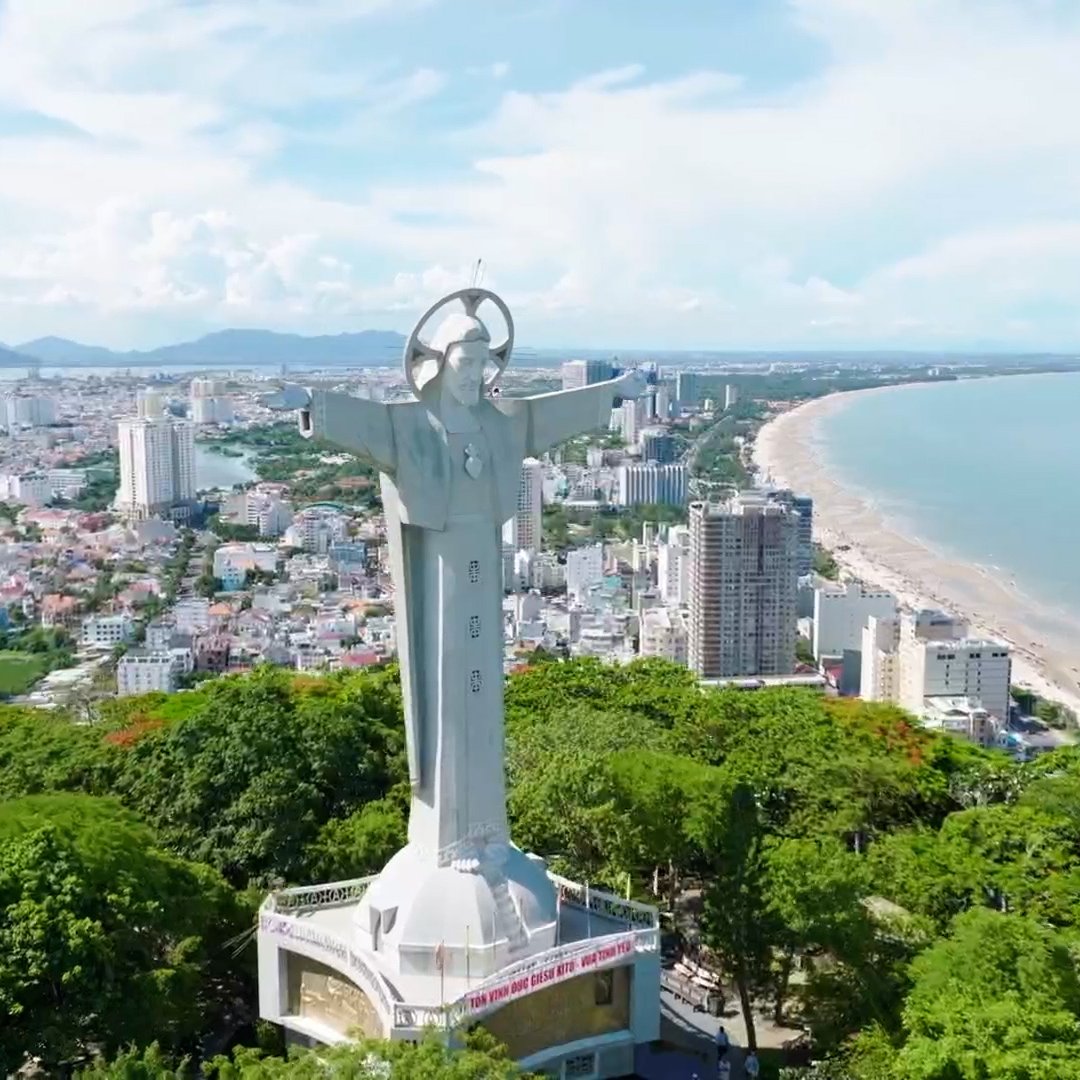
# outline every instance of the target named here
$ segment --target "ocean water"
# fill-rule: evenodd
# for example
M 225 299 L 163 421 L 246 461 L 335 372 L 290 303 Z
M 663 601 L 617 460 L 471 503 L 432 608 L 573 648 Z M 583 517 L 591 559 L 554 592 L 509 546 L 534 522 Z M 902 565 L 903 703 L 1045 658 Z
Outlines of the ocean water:
M 987 568 L 1054 613 L 1080 620 L 1080 373 L 1007 377 L 925 385 L 876 394 L 855 394 L 819 425 L 815 438 L 834 478 L 845 482 L 873 503 L 893 528 L 946 555 Z

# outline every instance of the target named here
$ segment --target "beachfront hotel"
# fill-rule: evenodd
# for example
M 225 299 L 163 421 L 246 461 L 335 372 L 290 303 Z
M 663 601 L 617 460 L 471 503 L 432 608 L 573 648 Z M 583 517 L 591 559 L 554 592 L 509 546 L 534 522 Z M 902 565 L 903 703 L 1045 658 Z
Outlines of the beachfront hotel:
M 956 728 L 966 728 L 974 742 L 992 742 L 998 727 L 1008 719 L 1011 658 L 1007 643 L 969 636 L 967 622 L 944 613 L 926 610 L 896 617 L 868 618 L 862 636 L 861 695 L 866 700 L 895 702 L 922 719 L 948 730 L 948 717 L 957 717 Z
M 703 680 L 791 674 L 794 670 L 797 629 L 797 565 L 799 515 L 762 492 L 743 492 L 723 502 L 695 502 L 690 505 L 689 609 L 690 615 L 688 658 L 690 668 Z

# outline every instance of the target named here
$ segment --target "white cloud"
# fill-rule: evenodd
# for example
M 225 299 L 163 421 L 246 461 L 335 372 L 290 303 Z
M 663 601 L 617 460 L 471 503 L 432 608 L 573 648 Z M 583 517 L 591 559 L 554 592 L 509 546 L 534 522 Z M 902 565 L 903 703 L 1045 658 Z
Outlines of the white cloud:
M 694 71 L 658 80 L 640 63 L 579 77 L 559 93 L 514 90 L 510 59 L 472 70 L 505 88 L 482 124 L 417 138 L 414 180 L 382 182 L 372 170 L 331 198 L 271 170 L 284 150 L 302 154 L 305 139 L 344 149 L 365 144 L 381 125 L 404 134 L 415 106 L 452 90 L 442 72 L 426 67 L 328 69 L 311 54 L 310 43 L 360 17 L 400 17 L 401 0 L 221 0 L 196 6 L 175 0 L 9 0 L 0 10 L 0 104 L 42 114 L 84 133 L 0 137 L 0 211 L 11 224 L 0 244 L 2 318 L 47 321 L 32 306 L 47 303 L 54 322 L 69 303 L 86 327 L 93 313 L 187 311 L 208 322 L 264 318 L 315 332 L 368 312 L 401 322 L 445 283 L 461 284 L 458 268 L 482 255 L 518 310 L 522 340 L 705 345 L 955 339 L 960 335 L 1043 338 L 1076 332 L 1075 320 L 1027 317 L 1024 301 L 1076 302 L 1080 273 L 1080 133 L 1072 112 L 1080 94 L 1080 21 L 1036 3 L 958 0 L 793 0 L 792 18 L 818 38 L 828 59 L 814 78 L 762 94 L 740 72 Z M 343 111 L 337 126 L 316 134 L 264 110 L 331 102 Z

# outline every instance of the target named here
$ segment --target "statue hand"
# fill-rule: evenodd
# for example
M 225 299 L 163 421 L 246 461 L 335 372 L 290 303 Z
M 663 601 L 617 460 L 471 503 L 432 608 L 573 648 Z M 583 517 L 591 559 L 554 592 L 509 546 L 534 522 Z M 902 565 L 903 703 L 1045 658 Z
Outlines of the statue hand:
M 259 400 L 263 406 L 276 411 L 292 411 L 306 409 L 311 403 L 311 393 L 304 388 L 293 384 L 287 384 L 274 393 L 261 396 Z

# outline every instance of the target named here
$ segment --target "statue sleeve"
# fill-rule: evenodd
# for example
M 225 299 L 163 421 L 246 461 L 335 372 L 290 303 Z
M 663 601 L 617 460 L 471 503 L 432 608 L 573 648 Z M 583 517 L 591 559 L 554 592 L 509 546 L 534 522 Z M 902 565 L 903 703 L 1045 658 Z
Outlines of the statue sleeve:
M 317 390 L 312 392 L 310 406 L 300 413 L 300 430 L 303 435 L 324 440 L 348 452 L 367 458 L 383 472 L 394 473 L 396 459 L 390 409 L 386 404 L 335 392 Z
M 528 420 L 528 434 L 526 440 L 526 453 L 531 456 L 537 456 L 554 446 L 570 438 L 608 426 L 612 409 L 618 394 L 618 380 L 610 380 L 577 389 L 560 391 L 523 398 L 503 398 L 498 401 L 497 407 L 509 416 L 518 416 L 526 412 Z

